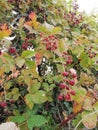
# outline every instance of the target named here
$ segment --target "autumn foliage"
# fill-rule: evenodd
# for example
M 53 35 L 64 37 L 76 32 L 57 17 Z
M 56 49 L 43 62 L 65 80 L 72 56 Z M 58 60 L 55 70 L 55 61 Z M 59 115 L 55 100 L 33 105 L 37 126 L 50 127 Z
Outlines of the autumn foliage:
M 65 0 L 35 0 L 34 2 L 31 0 L 1 0 L 0 3 L 1 8 L 0 15 L 0 82 L 0 122 L 13 121 L 19 126 L 21 130 L 61 130 L 66 129 L 79 130 L 85 128 L 93 130 L 98 128 L 98 61 L 98 32 L 97 15 L 88 15 L 85 13 L 79 12 L 77 2 L 73 0 L 69 0 L 69 3 Z

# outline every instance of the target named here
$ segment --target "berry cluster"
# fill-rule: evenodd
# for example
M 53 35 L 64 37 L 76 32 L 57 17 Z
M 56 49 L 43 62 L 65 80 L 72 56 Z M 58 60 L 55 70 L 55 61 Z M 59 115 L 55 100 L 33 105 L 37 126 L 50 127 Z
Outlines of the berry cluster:
M 63 82 L 59 84 L 59 87 L 61 91 L 59 95 L 58 96 L 58 100 L 62 101 L 63 100 L 71 101 L 71 95 L 75 96 L 74 95 L 76 94 L 74 90 L 72 90 L 72 86 L 74 86 L 76 82 L 77 76 L 75 69 L 72 68 L 68 71 L 66 71 L 62 73 L 63 78 Z
M 16 47 L 10 47 L 9 49 L 9 53 L 12 54 L 16 54 Z
M 67 53 L 68 52 L 63 52 L 62 56 L 65 60 L 66 64 L 64 65 L 68 65 L 72 64 L 73 60 L 72 56 Z
M 80 14 L 77 15 L 76 12 L 74 12 L 70 11 L 67 15 L 65 12 L 64 17 L 66 19 L 70 26 L 75 26 L 79 25 L 80 22 L 81 24 L 82 19 L 82 15 Z
M 22 49 L 25 50 L 27 50 L 28 46 L 32 45 L 32 43 L 30 41 L 31 38 L 25 38 L 25 40 L 22 45 Z
M 55 35 L 50 35 L 48 36 L 43 39 L 43 43 L 46 45 L 46 49 L 50 51 L 55 51 L 57 49 L 58 43 L 57 39 Z
M 91 46 L 89 47 L 84 49 L 89 58 L 91 58 L 91 59 L 95 57 L 97 54 L 95 51 L 95 50 L 93 46 Z

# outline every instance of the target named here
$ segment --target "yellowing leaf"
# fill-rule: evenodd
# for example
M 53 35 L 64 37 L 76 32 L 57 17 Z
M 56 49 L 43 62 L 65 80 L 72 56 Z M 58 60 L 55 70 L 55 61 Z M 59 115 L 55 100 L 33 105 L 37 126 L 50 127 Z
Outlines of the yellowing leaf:
M 29 15 L 29 18 L 32 20 L 25 22 L 24 26 L 27 27 L 25 25 L 33 27 L 35 29 L 37 29 L 39 25 L 39 22 L 36 21 L 37 17 L 36 19 L 36 15 L 35 12 L 31 12 Z
M 37 104 L 41 104 L 47 101 L 48 99 L 46 95 L 45 91 L 41 90 L 37 92 L 33 95 L 32 96 L 33 102 Z
M 0 70 L 0 76 L 2 76 L 2 74 L 3 74 L 5 70 L 4 67 L 1 67 Z
M 94 99 L 86 96 L 84 101 L 83 108 L 86 110 L 92 110 L 92 100 Z
M 86 128 L 88 129 L 92 129 L 96 127 L 97 121 L 97 117 L 96 113 L 93 112 L 95 111 L 86 111 L 82 112 L 83 123 Z
M 80 75 L 80 84 L 83 85 L 89 86 L 90 84 L 94 83 L 94 79 L 95 78 L 91 77 L 85 73 L 82 72 Z
M 74 86 L 73 90 L 75 90 L 76 94 L 77 95 L 73 96 L 73 100 L 78 103 L 80 103 L 84 102 L 87 91 L 86 93 L 86 89 L 82 88 L 83 87 L 78 87 Z
M 59 42 L 58 47 L 60 51 L 61 53 L 62 51 L 62 53 L 67 51 L 68 50 L 68 46 L 66 45 L 64 40 L 62 38 Z
M 90 59 L 88 55 L 84 52 L 82 52 L 79 58 L 81 59 L 80 62 L 81 67 L 87 68 L 93 65 L 94 63 L 93 59 Z
M 33 22 L 33 26 L 36 30 L 38 28 L 39 24 L 39 22 Z
M 98 101 L 94 103 L 93 107 L 97 114 L 98 114 Z
M 11 34 L 11 30 L 9 29 L 8 28 L 6 24 L 2 24 L 4 25 L 0 26 L 0 39 L 1 39 L 10 35 Z
M 54 27 L 51 32 L 51 34 L 60 34 L 61 32 L 61 27 Z
M 27 94 L 25 97 L 25 101 L 27 106 L 31 109 L 32 109 L 34 105 L 32 97 L 30 94 Z
M 81 35 L 79 36 L 78 36 L 77 40 L 75 42 L 77 45 L 88 44 L 89 42 L 88 36 L 87 38 L 85 35 Z
M 82 103 L 80 103 L 74 102 L 73 107 L 73 112 L 75 113 L 79 112 L 82 108 Z
M 35 12 L 31 12 L 29 15 L 29 18 L 34 22 L 36 22 L 36 16 Z

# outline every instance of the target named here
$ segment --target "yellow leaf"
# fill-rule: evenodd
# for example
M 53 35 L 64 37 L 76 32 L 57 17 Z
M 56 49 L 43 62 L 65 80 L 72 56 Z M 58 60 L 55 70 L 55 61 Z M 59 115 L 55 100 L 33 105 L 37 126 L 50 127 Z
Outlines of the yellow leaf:
M 38 28 L 39 24 L 40 23 L 35 20 L 37 20 L 35 12 L 32 12 L 29 14 L 29 18 L 32 20 L 25 22 L 24 26 L 25 25 L 27 25 L 35 28 L 36 30 Z
M 93 111 L 83 111 L 82 113 L 82 117 L 83 121 L 82 121 L 84 125 L 87 129 L 91 129 L 91 130 L 96 127 L 97 121 L 97 116 L 95 112 Z
M 1 67 L 0 70 L 0 76 L 2 76 L 2 74 L 3 74 L 5 70 L 4 67 Z
M 11 34 L 11 30 L 9 29 L 8 28 L 6 24 L 4 24 L 0 26 L 0 39 L 1 39 L 10 35 Z
M 73 112 L 75 113 L 79 112 L 82 108 L 82 104 L 84 103 L 80 103 L 74 102 L 73 107 Z
M 26 104 L 29 108 L 30 109 L 32 109 L 34 105 L 32 97 L 30 94 L 27 94 L 24 99 L 24 100 Z
M 86 110 L 92 110 L 93 107 L 92 106 L 93 98 L 91 98 L 86 96 L 84 101 L 83 108 Z
M 39 22 L 33 22 L 33 26 L 36 30 L 38 28 L 39 24 Z

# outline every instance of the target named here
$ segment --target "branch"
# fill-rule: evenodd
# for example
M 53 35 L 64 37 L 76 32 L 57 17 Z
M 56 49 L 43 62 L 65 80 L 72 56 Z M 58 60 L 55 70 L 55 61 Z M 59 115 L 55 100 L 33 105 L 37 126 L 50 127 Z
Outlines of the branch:
M 63 120 L 59 126 L 58 127 L 59 130 L 61 127 L 66 125 L 69 121 L 75 117 L 80 113 L 84 111 L 83 110 L 82 108 L 79 112 L 75 113 L 72 114 L 67 117 L 67 119 Z

